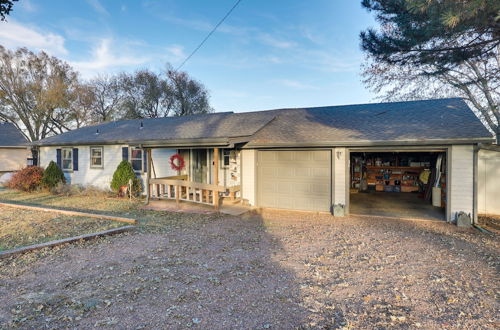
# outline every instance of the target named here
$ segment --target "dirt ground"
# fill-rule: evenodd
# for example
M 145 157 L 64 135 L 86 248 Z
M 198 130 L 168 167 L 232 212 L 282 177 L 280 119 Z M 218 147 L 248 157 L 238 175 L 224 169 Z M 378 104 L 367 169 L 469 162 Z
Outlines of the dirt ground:
M 144 216 L 142 224 L 135 232 L 28 254 L 18 258 L 0 261 L 0 328 L 88 328 L 101 326 L 124 329 L 159 328 L 489 328 L 498 327 L 500 244 L 498 236 L 442 223 L 387 220 L 364 217 L 335 218 L 308 213 L 272 212 L 240 218 L 211 215 L 194 215 L 149 211 L 136 211 Z

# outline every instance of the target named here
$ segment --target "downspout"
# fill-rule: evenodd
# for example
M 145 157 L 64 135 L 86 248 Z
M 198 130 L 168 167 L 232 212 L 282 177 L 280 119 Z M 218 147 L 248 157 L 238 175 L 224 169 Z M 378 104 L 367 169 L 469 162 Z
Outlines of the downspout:
M 474 146 L 473 159 L 473 212 L 471 221 L 473 226 L 477 224 L 478 222 L 478 154 L 480 149 L 479 145 L 475 144 Z

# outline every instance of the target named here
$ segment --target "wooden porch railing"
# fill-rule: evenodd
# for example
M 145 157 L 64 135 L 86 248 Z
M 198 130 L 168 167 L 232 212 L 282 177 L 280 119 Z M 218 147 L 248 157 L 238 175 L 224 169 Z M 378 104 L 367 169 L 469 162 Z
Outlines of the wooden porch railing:
M 178 204 L 181 200 L 192 202 L 212 205 L 217 209 L 219 208 L 220 192 L 228 193 L 231 201 L 235 202 L 236 193 L 241 190 L 241 186 L 233 186 L 229 187 L 188 181 L 188 175 L 181 175 L 159 178 L 152 178 L 151 175 L 154 171 L 151 148 L 146 148 L 146 154 L 148 167 L 146 181 L 146 204 L 151 198 L 162 199 L 174 199 Z M 213 181 L 219 183 L 218 175 L 219 149 L 214 147 L 214 159 L 213 164 L 214 174 Z
M 186 181 L 184 177 L 187 176 L 175 176 L 177 177 L 159 178 L 151 178 L 149 181 L 149 197 L 157 199 L 170 199 L 178 201 L 176 202 L 186 201 L 204 204 L 213 205 L 217 208 L 219 207 L 219 193 L 229 191 L 230 199 L 234 200 L 235 193 L 240 190 L 240 186 L 230 187 Z

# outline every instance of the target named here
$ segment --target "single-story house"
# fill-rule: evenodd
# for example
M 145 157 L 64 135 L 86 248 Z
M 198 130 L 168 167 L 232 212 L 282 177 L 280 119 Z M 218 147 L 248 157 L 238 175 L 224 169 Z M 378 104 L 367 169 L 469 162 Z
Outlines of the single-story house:
M 429 206 L 442 211 L 442 219 L 453 221 L 459 212 L 464 212 L 474 218 L 478 212 L 478 204 L 493 203 L 500 198 L 496 189 L 494 200 L 478 201 L 478 151 L 480 146 L 493 144 L 494 138 L 461 98 L 431 100 L 270 110 L 241 113 L 232 112 L 176 117 L 116 121 L 86 127 L 44 139 L 35 143 L 39 150 L 39 163 L 45 167 L 51 161 L 56 161 L 66 173 L 69 182 L 108 188 L 114 171 L 122 159 L 130 161 L 138 175 L 142 177 L 148 199 L 174 199 L 219 205 L 219 199 L 242 202 L 252 206 L 270 208 L 326 212 L 341 215 L 365 207 L 369 200 L 373 203 L 387 202 L 388 211 L 398 203 L 404 208 L 425 208 Z M 490 165 L 489 171 L 498 171 L 497 165 Z
M 2 122 L 0 120 L 0 174 L 19 170 L 27 166 L 27 161 L 31 154 L 28 141 L 24 136 L 12 123 Z

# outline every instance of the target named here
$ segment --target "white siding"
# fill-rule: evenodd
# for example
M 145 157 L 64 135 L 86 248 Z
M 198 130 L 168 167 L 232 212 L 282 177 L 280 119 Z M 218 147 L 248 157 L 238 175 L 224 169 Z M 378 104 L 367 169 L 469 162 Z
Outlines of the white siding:
M 94 186 L 102 189 L 109 190 L 113 174 L 119 164 L 122 160 L 122 147 L 126 147 L 126 145 L 104 145 L 103 160 L 104 164 L 103 168 L 90 168 L 90 146 L 72 146 L 72 148 L 78 148 L 78 171 L 68 172 L 66 174 L 67 182 L 71 184 L 77 184 L 85 186 Z M 56 150 L 61 147 L 41 147 L 39 157 L 41 167 L 46 168 L 51 161 L 56 162 Z
M 500 215 L 500 151 L 480 150 L 478 157 L 478 213 L 483 214 L 495 214 Z
M 229 166 L 225 167 L 223 165 L 223 149 L 220 149 L 219 172 L 219 184 L 229 187 L 230 186 L 236 186 L 240 184 L 240 171 L 241 159 L 240 155 L 242 153 L 238 150 L 231 150 L 230 162 Z
M 27 158 L 31 157 L 31 152 L 26 148 L 19 149 L 17 148 L 0 148 L 0 172 L 5 172 L 16 171 L 21 169 L 27 166 Z
M 156 177 L 157 178 L 172 176 L 177 175 L 177 172 L 171 168 L 170 163 L 170 157 L 175 154 L 176 154 L 177 150 L 173 149 L 152 149 L 152 159 L 153 161 L 152 166 L 154 166 L 154 171 L 152 171 L 151 176 L 152 178 Z
M 333 156 L 333 185 L 334 183 L 333 192 L 333 204 L 340 204 L 347 205 L 347 200 L 346 192 L 347 182 L 348 178 L 346 174 L 347 172 L 347 167 L 346 148 L 334 148 L 332 158 Z
M 256 179 L 255 175 L 256 161 L 256 150 L 241 150 L 241 178 L 242 194 L 242 198 L 247 200 L 251 205 L 255 205 L 255 183 Z
M 450 157 L 449 161 L 450 175 L 450 184 L 449 209 L 449 221 L 455 220 L 457 212 L 462 211 L 473 216 L 473 206 L 474 200 L 473 196 L 474 192 L 473 188 L 474 166 L 474 149 L 472 145 L 453 145 L 450 149 Z

